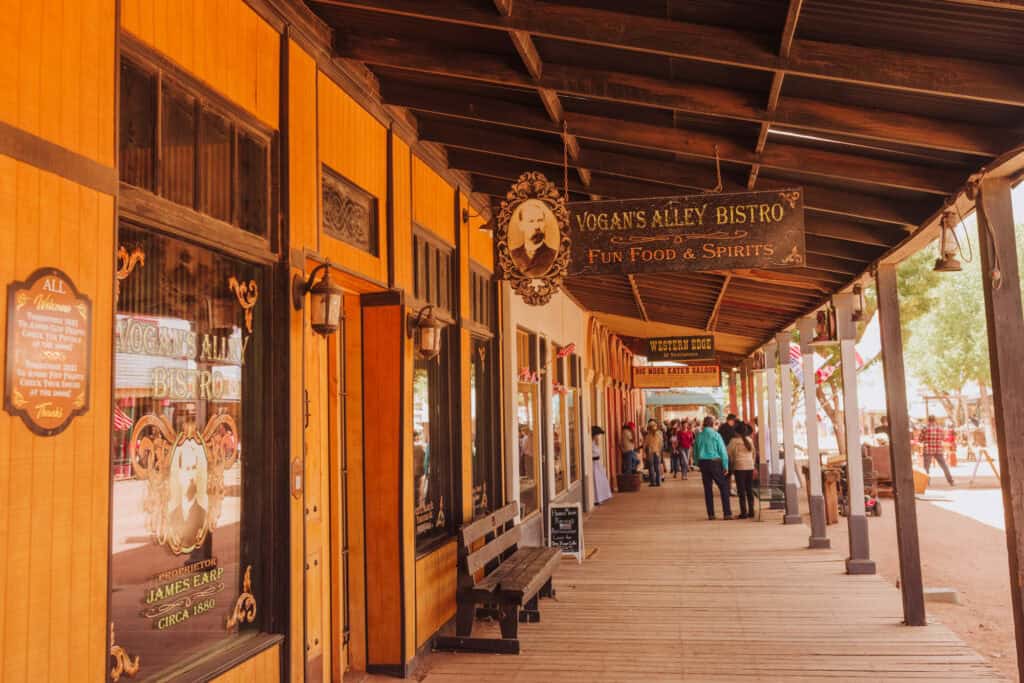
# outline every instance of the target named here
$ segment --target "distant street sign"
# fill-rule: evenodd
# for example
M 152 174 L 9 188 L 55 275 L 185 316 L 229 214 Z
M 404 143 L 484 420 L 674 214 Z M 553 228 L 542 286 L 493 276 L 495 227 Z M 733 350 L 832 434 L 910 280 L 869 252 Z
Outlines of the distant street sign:
M 711 360 L 715 358 L 714 335 L 698 335 L 690 336 L 651 338 L 647 340 L 647 351 L 646 356 L 649 361 L 674 361 Z

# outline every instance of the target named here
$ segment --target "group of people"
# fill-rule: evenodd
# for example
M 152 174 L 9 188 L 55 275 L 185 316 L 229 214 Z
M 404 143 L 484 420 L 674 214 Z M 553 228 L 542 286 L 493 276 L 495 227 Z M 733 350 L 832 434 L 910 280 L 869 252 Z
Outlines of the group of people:
M 719 490 L 723 519 L 733 519 L 730 497 L 730 476 L 735 479 L 740 508 L 739 519 L 754 518 L 753 477 L 758 458 L 754 428 L 730 413 L 721 424 L 712 416 L 705 417 L 702 422 L 687 420 L 676 420 L 660 424 L 654 419 L 649 420 L 643 432 L 639 434 L 635 424 L 629 421 L 623 425 L 620 437 L 624 473 L 636 473 L 640 467 L 642 458 L 647 470 L 650 486 L 657 487 L 668 474 L 686 479 L 689 471 L 695 465 L 700 470 L 708 518 L 715 519 L 714 486 Z

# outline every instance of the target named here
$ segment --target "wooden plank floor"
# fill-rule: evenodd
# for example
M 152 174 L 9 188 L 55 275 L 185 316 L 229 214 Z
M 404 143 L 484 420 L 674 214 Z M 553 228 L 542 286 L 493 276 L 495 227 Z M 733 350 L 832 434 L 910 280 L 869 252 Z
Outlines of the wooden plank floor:
M 479 681 L 712 681 L 755 681 L 890 680 L 955 681 L 1002 680 L 981 658 L 941 623 L 913 629 L 902 625 L 899 591 L 879 576 L 845 576 L 842 550 L 806 550 L 808 531 L 803 525 L 782 526 L 779 512 L 765 513 L 765 520 L 706 521 L 699 481 L 693 478 L 630 494 L 620 494 L 592 514 L 585 523 L 586 547 L 597 552 L 581 565 L 565 559 L 555 578 L 557 599 L 541 601 L 542 623 L 521 625 L 522 654 L 518 656 L 430 653 L 423 658 L 413 678 L 431 683 Z M 474 635 L 498 632 L 493 625 L 477 623 Z

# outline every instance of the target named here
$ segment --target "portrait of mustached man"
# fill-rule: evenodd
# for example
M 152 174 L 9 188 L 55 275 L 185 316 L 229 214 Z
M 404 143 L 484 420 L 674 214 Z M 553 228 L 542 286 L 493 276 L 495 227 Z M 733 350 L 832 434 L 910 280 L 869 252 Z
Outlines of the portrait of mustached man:
M 511 218 L 509 228 L 509 242 L 511 258 L 521 272 L 528 277 L 541 277 L 549 271 L 555 259 L 559 242 L 559 233 L 557 220 L 552 212 L 541 200 L 529 199 L 521 203 Z M 521 241 L 517 247 L 513 245 Z

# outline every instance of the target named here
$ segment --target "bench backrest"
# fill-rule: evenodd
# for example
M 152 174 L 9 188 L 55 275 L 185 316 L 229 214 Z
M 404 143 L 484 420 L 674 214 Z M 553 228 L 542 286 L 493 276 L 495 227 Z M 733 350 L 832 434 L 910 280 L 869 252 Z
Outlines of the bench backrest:
M 463 527 L 461 531 L 461 552 L 465 558 L 466 571 L 469 576 L 475 578 L 476 574 L 482 570 L 487 570 L 489 563 L 492 571 L 510 552 L 515 550 L 520 539 L 520 528 L 514 524 L 518 517 L 518 502 L 513 502 L 490 514 Z

